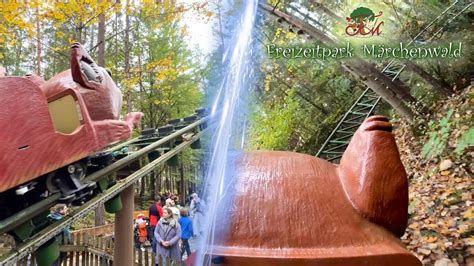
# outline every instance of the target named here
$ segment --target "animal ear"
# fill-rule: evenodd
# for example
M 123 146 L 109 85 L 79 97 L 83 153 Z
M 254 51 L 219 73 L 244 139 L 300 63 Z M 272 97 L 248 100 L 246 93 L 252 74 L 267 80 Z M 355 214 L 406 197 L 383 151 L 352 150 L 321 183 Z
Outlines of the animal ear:
M 391 133 L 392 127 L 387 118 L 380 116 L 372 116 L 365 121 L 355 133 L 341 160 L 339 167 L 339 175 L 347 196 L 354 207 L 362 216 L 374 223 L 379 224 L 398 236 L 404 235 L 408 217 L 407 213 L 408 205 L 408 184 L 405 170 L 401 162 L 393 134 Z

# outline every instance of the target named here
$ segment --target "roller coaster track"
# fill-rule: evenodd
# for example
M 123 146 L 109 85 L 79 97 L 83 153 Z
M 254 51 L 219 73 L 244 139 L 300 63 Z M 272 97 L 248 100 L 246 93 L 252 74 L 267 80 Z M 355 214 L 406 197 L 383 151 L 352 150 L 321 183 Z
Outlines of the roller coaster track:
M 38 249 L 44 244 L 57 235 L 65 228 L 70 226 L 82 218 L 102 204 L 113 198 L 151 172 L 177 154 L 200 139 L 203 134 L 211 128 L 208 126 L 210 118 L 208 116 L 198 119 L 196 116 L 195 119 L 186 121 L 180 120 L 174 120 L 174 126 L 167 125 L 166 136 L 157 137 L 149 139 L 141 137 L 135 138 L 111 148 L 107 151 L 118 151 L 129 145 L 133 145 L 140 142 L 144 147 L 134 152 L 106 167 L 85 177 L 85 181 L 93 182 L 98 181 L 104 177 L 114 173 L 133 162 L 145 157 L 150 153 L 160 148 L 165 145 L 168 145 L 167 151 L 155 159 L 134 172 L 125 178 L 119 180 L 112 186 L 108 188 L 103 192 L 98 194 L 87 202 L 76 208 L 62 219 L 48 226 L 37 233 L 25 242 L 20 244 L 9 252 L 0 256 L 0 265 L 13 265 L 24 257 Z M 17 214 L 0 221 L 0 230 L 7 231 L 41 213 L 59 198 L 59 193 L 52 195 L 44 200 L 31 206 Z M 185 138 L 180 138 L 187 133 L 189 135 Z
M 323 158 L 336 163 L 339 162 L 353 135 L 362 122 L 373 113 L 375 108 L 380 101 L 381 97 L 368 88 L 366 89 L 351 107 L 345 114 L 318 151 L 316 156 Z M 446 18 L 448 24 L 474 4 L 473 1 L 467 4 L 459 10 L 454 12 L 450 12 L 460 1 L 456 1 L 435 18 L 408 43 L 407 46 L 414 45 L 422 40 L 432 40 L 437 34 L 443 30 L 445 26 L 441 25 L 439 29 L 428 39 L 422 37 L 433 25 Z M 392 59 L 382 70 L 381 73 L 388 77 L 393 81 L 397 79 L 406 66 L 406 64 Z

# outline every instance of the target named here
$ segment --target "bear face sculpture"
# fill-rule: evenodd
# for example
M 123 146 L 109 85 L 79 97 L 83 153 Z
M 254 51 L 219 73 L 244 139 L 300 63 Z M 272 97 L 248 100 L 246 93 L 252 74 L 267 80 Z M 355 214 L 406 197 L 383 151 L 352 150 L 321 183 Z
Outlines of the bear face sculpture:
M 391 132 L 391 125 L 385 117 L 374 116 L 367 119 L 356 132 L 343 156 L 339 166 L 312 156 L 290 152 L 260 151 L 246 153 L 237 159 L 235 172 L 230 185 L 217 206 L 214 230 L 205 254 L 222 258 L 220 265 L 421 265 L 418 259 L 405 249 L 397 237 L 403 235 L 407 222 L 408 192 L 407 177 L 399 156 L 395 140 Z
M 98 66 L 84 49 L 80 43 L 74 43 L 71 48 L 71 57 L 70 59 L 71 69 L 62 72 L 40 85 L 40 86 L 47 99 L 57 93 L 69 88 L 73 89 L 80 93 L 85 102 L 89 115 L 93 121 L 97 121 L 109 119 L 116 120 L 119 118 L 122 105 L 122 93 L 116 85 L 107 71 L 103 68 Z

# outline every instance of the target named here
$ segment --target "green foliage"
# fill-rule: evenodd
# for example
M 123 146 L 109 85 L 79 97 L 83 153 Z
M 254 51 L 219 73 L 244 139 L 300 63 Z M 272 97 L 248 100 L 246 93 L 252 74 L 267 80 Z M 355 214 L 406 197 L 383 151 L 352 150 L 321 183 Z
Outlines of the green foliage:
M 255 136 L 251 140 L 250 149 L 283 150 L 288 149 L 292 135 L 294 134 L 294 127 L 296 120 L 295 116 L 299 115 L 298 111 L 299 107 L 298 103 L 292 98 L 292 92 L 284 99 L 283 108 L 278 107 L 274 108 L 264 106 L 260 106 L 256 111 L 251 114 L 251 136 Z
M 445 117 L 440 120 L 438 124 L 431 120 L 428 125 L 429 139 L 427 143 L 423 147 L 422 152 L 422 156 L 426 158 L 430 158 L 441 155 L 445 149 L 448 142 L 451 129 L 457 122 L 456 119 L 451 119 L 454 110 L 449 110 Z
M 463 152 L 467 147 L 471 147 L 474 146 L 474 128 L 470 128 L 468 132 L 467 132 L 461 137 L 460 137 L 456 146 L 455 153 L 459 154 L 459 155 L 463 153 Z

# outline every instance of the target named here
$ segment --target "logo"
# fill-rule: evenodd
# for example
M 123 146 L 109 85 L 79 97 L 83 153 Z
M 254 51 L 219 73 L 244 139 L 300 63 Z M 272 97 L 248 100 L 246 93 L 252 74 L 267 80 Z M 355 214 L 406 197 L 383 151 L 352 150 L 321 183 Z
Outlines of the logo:
M 385 23 L 382 21 L 378 23 L 378 19 L 383 13 L 381 10 L 378 15 L 375 15 L 371 9 L 364 7 L 359 7 L 353 11 L 350 15 L 350 17 L 345 17 L 348 24 L 345 30 L 346 34 L 350 36 L 356 36 L 358 35 L 370 37 L 375 35 L 378 36 L 381 34 L 381 26 Z

